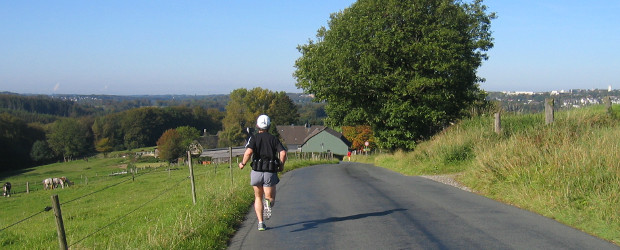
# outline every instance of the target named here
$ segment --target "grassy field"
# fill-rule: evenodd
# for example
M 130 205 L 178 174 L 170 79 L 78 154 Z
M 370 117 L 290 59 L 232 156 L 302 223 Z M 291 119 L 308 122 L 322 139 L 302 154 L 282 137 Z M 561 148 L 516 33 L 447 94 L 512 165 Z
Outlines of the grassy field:
M 420 143 L 414 152 L 403 152 L 367 157 L 357 156 L 356 160 L 375 164 L 408 175 L 456 174 L 459 181 L 482 195 L 535 212 L 620 245 L 620 118 L 620 106 L 615 105 L 610 116 L 602 106 L 556 112 L 554 124 L 544 125 L 544 114 L 516 115 L 502 115 L 502 133 L 496 134 L 493 130 L 494 117 L 484 116 L 467 119 L 449 128 L 429 141 Z
M 119 157 L 121 152 L 112 157 L 106 158 L 101 156 L 64 163 L 59 163 L 33 168 L 11 176 L 4 176 L 1 182 L 10 181 L 16 192 L 9 198 L 2 197 L 0 204 L 0 249 L 58 249 L 58 239 L 53 211 L 46 211 L 51 204 L 51 195 L 58 195 L 69 247 L 76 249 L 223 249 L 236 227 L 243 219 L 253 201 L 253 194 L 249 182 L 249 169 L 239 170 L 234 163 L 232 172 L 227 165 L 194 165 L 194 169 L 197 203 L 193 205 L 188 167 L 184 165 L 174 166 L 169 170 L 166 163 L 131 163 L 127 158 Z M 75 184 L 66 189 L 42 190 L 41 180 L 45 178 L 65 176 Z M 292 159 L 286 165 L 287 170 L 313 164 L 321 164 L 329 161 L 304 161 Z M 109 175 L 126 171 L 128 165 L 138 168 L 136 175 L 128 174 Z M 31 192 L 25 194 L 27 181 Z
M 54 215 L 45 208 L 51 205 L 51 196 L 57 194 L 60 199 L 68 246 L 79 249 L 223 249 L 248 210 L 253 199 L 252 189 L 249 185 L 249 170 L 239 170 L 234 166 L 232 174 L 227 165 L 194 165 L 197 205 L 193 205 L 188 167 L 184 165 L 174 166 L 169 172 L 166 164 L 150 162 L 132 163 L 121 155 L 129 152 L 117 152 L 105 158 L 101 156 L 80 160 L 37 167 L 1 178 L 13 183 L 15 194 L 9 198 L 0 197 L 0 249 L 56 249 L 58 245 Z M 556 113 L 555 124 L 545 125 L 543 114 L 523 115 L 503 115 L 502 120 L 503 129 L 501 134 L 493 133 L 493 117 L 483 116 L 465 120 L 447 129 L 430 140 L 419 144 L 415 151 L 371 156 L 353 156 L 354 160 L 368 162 L 409 175 L 457 174 L 459 181 L 481 194 L 549 217 L 615 243 L 620 244 L 620 132 L 620 106 L 614 106 L 614 116 L 607 115 L 602 107 L 570 110 Z M 76 184 L 66 189 L 42 190 L 41 179 L 66 176 Z M 287 170 L 325 162 L 292 160 L 287 163 Z M 125 171 L 135 165 L 139 172 L 134 177 L 130 174 L 109 175 Z M 30 193 L 25 193 L 25 182 L 30 184 Z

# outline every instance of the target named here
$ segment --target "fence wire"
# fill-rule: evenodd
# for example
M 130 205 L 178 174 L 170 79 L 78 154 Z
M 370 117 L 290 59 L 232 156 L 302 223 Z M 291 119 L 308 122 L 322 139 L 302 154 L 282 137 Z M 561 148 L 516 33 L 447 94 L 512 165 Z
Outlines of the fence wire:
M 111 222 L 69 245 L 69 247 L 73 246 L 94 235 L 108 227 L 118 222 L 122 219 L 132 214 L 147 205 L 151 203 L 165 194 L 169 192 L 184 181 L 188 180 L 190 177 L 188 176 L 181 179 L 177 182 L 164 191 L 125 214 L 117 218 Z M 155 168 L 145 172 L 142 172 L 138 175 L 134 175 L 116 183 L 104 187 L 100 189 L 95 191 L 75 198 L 67 201 L 60 204 L 61 206 L 66 205 L 92 195 L 113 187 L 117 186 L 130 180 L 134 180 L 137 176 L 138 177 L 155 172 L 160 168 Z M 43 213 L 51 210 L 53 208 L 50 206 L 46 206 L 44 209 L 29 216 L 25 218 L 13 223 L 1 229 L 0 228 L 0 232 L 25 222 Z M 208 175 L 208 173 L 201 173 L 196 176 Z M 34 184 L 33 182 L 34 186 L 40 185 L 43 186 L 42 184 Z M 25 193 L 26 191 L 21 192 L 14 192 L 17 193 Z M 165 169 L 162 171 L 167 171 L 171 169 Z
M 133 179 L 136 177 L 145 175 L 146 174 L 152 173 L 154 171 L 148 171 L 132 177 L 126 179 L 114 184 L 104 187 L 103 188 L 93 192 L 84 195 L 60 204 L 61 205 L 65 205 L 78 200 L 94 194 L 100 192 L 104 190 L 118 185 Z M 11 224 L 1 229 L 0 228 L 0 232 L 27 221 L 33 218 L 38 215 L 50 210 L 53 208 L 50 206 L 46 206 L 43 210 L 33 214 L 25 218 Z
M 104 226 L 98 229 L 73 243 L 69 245 L 69 247 L 73 246 L 103 230 L 104 229 L 114 224 L 119 222 L 122 219 L 126 217 L 147 205 L 148 204 L 154 201 L 172 190 L 182 182 L 189 179 L 189 177 L 183 177 L 185 178 L 181 179 L 176 183 L 169 188 L 165 190 L 151 199 L 145 202 L 132 210 L 125 214 L 120 216 L 111 222 Z
M 52 207 L 48 206 L 46 206 L 43 210 L 36 213 L 23 219 L 12 224 L 1 229 L 0 228 L 0 232 L 1 232 L 9 228 L 24 222 L 44 212 L 48 211 L 52 209 Z

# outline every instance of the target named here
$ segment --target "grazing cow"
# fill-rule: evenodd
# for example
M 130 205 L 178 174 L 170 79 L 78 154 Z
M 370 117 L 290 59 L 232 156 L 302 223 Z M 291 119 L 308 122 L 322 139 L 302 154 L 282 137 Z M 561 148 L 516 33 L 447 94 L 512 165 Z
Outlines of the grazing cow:
M 49 189 L 53 189 L 54 187 L 53 179 L 51 178 L 47 178 L 42 181 L 45 190 Z
M 66 183 L 67 186 L 69 186 L 69 184 L 73 184 L 64 176 L 59 178 L 53 178 L 52 181 L 54 190 L 56 187 L 57 189 L 59 184 L 63 190 Z
M 60 178 L 63 182 L 65 184 L 68 186 L 73 185 L 73 184 L 74 183 L 69 180 L 64 176 L 60 177 Z
M 59 185 L 64 189 L 64 183 L 62 179 L 54 177 L 52 180 L 53 184 L 53 189 L 57 189 Z
M 6 182 L 3 186 L 3 196 L 10 197 L 11 184 L 10 182 Z

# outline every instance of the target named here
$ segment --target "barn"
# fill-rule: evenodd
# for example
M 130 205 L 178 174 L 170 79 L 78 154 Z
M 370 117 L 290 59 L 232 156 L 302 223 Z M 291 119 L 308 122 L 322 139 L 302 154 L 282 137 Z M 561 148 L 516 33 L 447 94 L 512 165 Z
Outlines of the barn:
M 283 125 L 279 125 L 276 127 L 280 136 L 289 152 L 299 152 L 301 148 L 301 144 L 303 144 L 306 138 L 307 138 L 311 135 L 319 132 L 325 128 L 325 126 L 317 125 L 310 125 L 306 124 L 305 126 Z
M 300 147 L 302 152 L 330 152 L 337 155 L 347 155 L 347 153 L 351 144 L 342 134 L 328 127 L 323 128 L 315 131 L 306 138 L 303 143 Z

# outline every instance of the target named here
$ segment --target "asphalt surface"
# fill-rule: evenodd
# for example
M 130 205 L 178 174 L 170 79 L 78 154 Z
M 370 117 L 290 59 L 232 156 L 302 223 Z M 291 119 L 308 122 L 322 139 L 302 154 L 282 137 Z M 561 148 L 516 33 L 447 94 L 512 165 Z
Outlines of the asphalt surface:
M 294 170 L 283 175 L 277 187 L 277 195 L 272 218 L 266 221 L 267 231 L 257 231 L 257 221 L 253 208 L 249 209 L 246 219 L 229 244 L 229 249 L 620 249 L 618 246 L 562 224 L 548 218 L 434 181 L 419 177 L 408 177 L 385 169 L 363 164 L 342 162 L 334 165 L 321 165 Z

